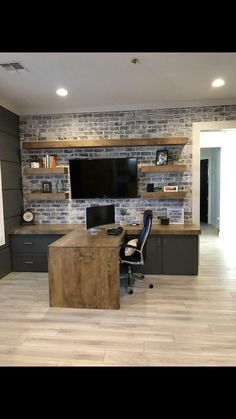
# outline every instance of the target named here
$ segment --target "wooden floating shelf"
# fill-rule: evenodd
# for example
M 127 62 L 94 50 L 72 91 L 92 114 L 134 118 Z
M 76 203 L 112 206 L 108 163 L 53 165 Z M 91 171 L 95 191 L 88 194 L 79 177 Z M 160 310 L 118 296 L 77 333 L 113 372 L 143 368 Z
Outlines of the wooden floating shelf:
M 69 198 L 69 192 L 57 193 L 42 193 L 38 192 L 40 193 L 29 193 L 25 194 L 26 201 L 27 200 L 31 201 L 38 200 L 64 200 Z
M 141 198 L 150 199 L 184 199 L 187 193 L 186 191 L 181 191 L 179 192 L 142 192 L 141 194 Z
M 137 139 L 124 139 L 84 140 L 66 140 L 44 141 L 33 141 L 28 142 L 26 141 L 22 142 L 22 147 L 25 149 L 54 149 L 77 148 L 86 148 L 90 147 L 94 148 L 105 147 L 118 147 L 141 146 L 151 146 L 174 145 L 183 145 L 187 143 L 188 139 L 187 137 L 163 137 L 159 138 Z
M 144 173 L 149 173 L 168 172 L 184 172 L 187 170 L 187 166 L 183 164 L 183 165 L 178 164 L 180 165 L 175 164 L 177 165 L 163 165 L 155 166 L 157 165 L 143 166 L 141 168 L 141 172 Z
M 23 170 L 23 174 L 28 175 L 32 175 L 49 174 L 47 175 L 56 174 L 68 174 L 68 167 L 64 167 L 48 168 L 34 168 L 24 167 Z

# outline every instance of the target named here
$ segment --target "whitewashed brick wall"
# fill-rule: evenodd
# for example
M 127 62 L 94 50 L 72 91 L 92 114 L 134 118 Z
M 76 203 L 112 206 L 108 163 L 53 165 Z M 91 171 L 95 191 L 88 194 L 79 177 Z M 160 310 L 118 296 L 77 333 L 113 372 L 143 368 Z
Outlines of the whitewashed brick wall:
M 236 105 L 228 106 L 181 108 L 173 108 L 169 109 L 116 112 L 76 113 L 48 115 L 29 115 L 20 117 L 20 129 L 21 141 L 98 139 L 133 138 L 146 138 L 168 136 L 186 136 L 190 139 L 185 146 L 172 146 L 166 147 L 170 153 L 180 153 L 179 163 L 187 164 L 187 173 L 155 174 L 148 174 L 138 173 L 138 186 L 139 192 L 146 191 L 146 184 L 152 182 L 156 186 L 162 186 L 169 183 L 178 184 L 180 190 L 189 191 L 191 196 L 192 178 L 192 122 L 198 122 L 231 120 L 236 119 Z M 155 200 L 133 199 L 111 199 L 52 201 L 24 201 L 24 207 L 34 209 L 37 223 L 85 223 L 85 208 L 92 205 L 101 205 L 115 203 L 116 209 L 126 207 L 129 212 L 128 221 L 141 221 L 144 209 L 152 209 L 154 217 L 154 222 L 158 222 L 159 217 L 166 214 L 167 207 L 184 207 L 184 217 L 186 223 L 192 223 L 192 213 L 191 198 L 189 197 L 182 200 Z M 29 166 L 31 161 L 46 154 L 57 154 L 59 164 L 68 165 L 69 159 L 78 158 L 126 157 L 130 156 L 138 158 L 139 167 L 144 164 L 154 164 L 157 150 L 164 147 L 151 147 L 120 147 L 68 149 L 56 150 L 22 150 L 22 167 Z M 29 176 L 23 175 L 23 189 L 24 193 L 40 189 L 43 180 L 52 181 L 53 191 L 56 191 L 56 181 L 63 178 L 70 192 L 70 181 L 68 175 L 43 176 Z M 117 223 L 120 218 L 118 210 L 116 211 Z

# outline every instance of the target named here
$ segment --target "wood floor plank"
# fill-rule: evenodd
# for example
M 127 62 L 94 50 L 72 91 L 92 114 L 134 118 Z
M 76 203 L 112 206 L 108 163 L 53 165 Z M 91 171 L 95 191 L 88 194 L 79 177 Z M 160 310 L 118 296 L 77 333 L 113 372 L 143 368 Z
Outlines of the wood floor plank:
M 137 283 L 133 295 L 121 295 L 121 310 L 72 309 L 68 308 L 51 308 L 49 304 L 48 273 L 14 272 L 0 280 L 0 366 L 44 366 L 124 366 L 196 366 L 200 365 L 211 366 L 236 366 L 236 259 L 224 240 L 219 238 L 213 228 L 207 231 L 203 231 L 200 237 L 200 263 L 198 276 L 164 275 L 149 276 L 154 284 L 153 290 Z

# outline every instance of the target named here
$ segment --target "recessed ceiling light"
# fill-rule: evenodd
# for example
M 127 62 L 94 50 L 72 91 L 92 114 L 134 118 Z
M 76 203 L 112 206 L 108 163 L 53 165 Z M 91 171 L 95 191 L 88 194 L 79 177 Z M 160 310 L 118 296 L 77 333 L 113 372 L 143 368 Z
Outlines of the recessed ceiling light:
M 58 88 L 60 89 L 57 89 L 56 93 L 60 96 L 65 96 L 69 93 L 68 92 L 67 90 L 63 88 Z
M 224 85 L 225 83 L 226 82 L 222 79 L 216 79 L 212 82 L 212 86 L 215 87 L 220 87 Z

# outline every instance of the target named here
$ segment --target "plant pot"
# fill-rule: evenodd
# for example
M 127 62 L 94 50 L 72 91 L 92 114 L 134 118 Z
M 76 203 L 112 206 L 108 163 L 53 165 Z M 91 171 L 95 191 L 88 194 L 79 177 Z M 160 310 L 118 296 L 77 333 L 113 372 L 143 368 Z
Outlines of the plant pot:
M 165 217 L 167 218 L 161 218 L 161 225 L 169 225 L 169 218 Z

